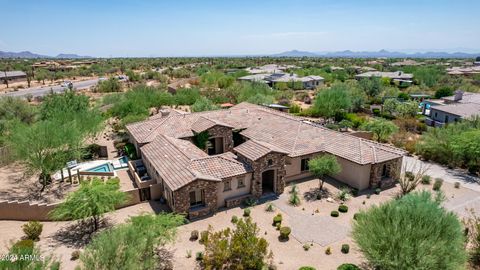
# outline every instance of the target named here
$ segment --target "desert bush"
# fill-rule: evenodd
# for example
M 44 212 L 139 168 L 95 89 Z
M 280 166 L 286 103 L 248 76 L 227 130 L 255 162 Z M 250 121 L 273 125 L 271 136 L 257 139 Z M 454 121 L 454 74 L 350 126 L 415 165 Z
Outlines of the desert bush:
M 247 198 L 244 202 L 245 205 L 249 207 L 252 207 L 256 205 L 257 201 L 253 198 Z
M 459 189 L 460 187 L 460 182 L 455 182 L 454 185 L 455 188 Z
M 266 208 L 266 211 L 269 212 L 273 212 L 275 208 L 274 207 L 272 203 L 269 203 Z
M 441 188 L 443 184 L 443 179 L 439 178 L 436 178 L 433 185 L 433 190 L 435 191 L 439 191 Z
M 341 205 L 338 207 L 338 211 L 343 213 L 347 213 L 348 211 L 348 206 L 346 205 Z
M 191 241 L 195 241 L 198 240 L 199 236 L 199 234 L 198 230 L 194 230 L 191 232 L 190 239 Z
M 70 260 L 74 261 L 80 258 L 80 252 L 79 250 L 75 250 L 71 253 L 71 257 Z
M 249 217 L 251 213 L 251 209 L 249 208 L 248 208 L 244 209 L 243 217 L 244 216 L 245 217 Z
M 294 192 L 290 194 L 289 203 L 294 206 L 296 206 L 300 205 L 301 202 L 300 197 L 297 192 Z
M 331 255 L 332 254 L 331 247 L 327 247 L 325 251 L 326 256 L 327 255 Z
M 233 223 L 234 224 L 238 222 L 238 217 L 235 215 L 233 215 L 231 219 L 231 223 Z
M 333 217 L 338 217 L 339 216 L 339 212 L 337 211 L 331 211 L 331 214 L 329 214 Z
M 429 185 L 431 182 L 431 176 L 429 175 L 424 175 L 422 178 L 421 183 L 425 185 Z
M 303 246 L 303 248 L 306 252 L 307 251 L 311 248 L 311 245 L 307 243 L 306 242 Z
M 278 215 L 274 216 L 273 221 L 273 226 L 277 226 L 277 224 L 281 224 L 282 220 L 282 215 L 280 214 L 276 214 Z
M 375 194 L 378 195 L 381 193 L 381 189 L 380 188 L 376 188 L 375 190 Z
M 298 269 L 299 270 L 316 270 L 316 268 L 309 266 L 303 266 Z
M 464 230 L 455 213 L 445 210 L 430 192 L 423 191 L 410 193 L 397 200 L 392 200 L 379 206 L 371 206 L 353 225 L 352 236 L 367 261 L 378 269 L 432 269 L 433 264 L 435 269 L 464 269 L 466 260 Z
M 348 244 L 343 244 L 341 247 L 341 252 L 345 254 L 348 254 L 349 252 L 349 248 L 350 248 Z
M 199 243 L 204 244 L 208 241 L 208 231 L 202 231 L 200 234 L 200 238 Z
M 33 221 L 29 221 L 29 222 L 23 225 L 22 224 L 22 229 L 25 234 L 26 238 L 34 241 L 38 241 L 43 229 L 43 224 L 39 223 L 41 222 Z
M 289 236 L 291 232 L 291 228 L 289 227 L 281 227 L 280 230 L 280 239 L 284 240 L 288 240 L 289 238 Z
M 200 251 L 198 252 L 196 252 L 196 256 L 195 257 L 196 261 L 202 261 L 204 257 L 204 253 Z
M 362 270 L 357 266 L 353 264 L 347 263 L 345 264 L 343 264 L 337 267 L 337 270 Z
M 337 199 L 338 199 L 345 202 L 346 201 L 350 199 L 351 197 L 351 193 L 350 189 L 346 188 L 342 188 L 337 194 Z

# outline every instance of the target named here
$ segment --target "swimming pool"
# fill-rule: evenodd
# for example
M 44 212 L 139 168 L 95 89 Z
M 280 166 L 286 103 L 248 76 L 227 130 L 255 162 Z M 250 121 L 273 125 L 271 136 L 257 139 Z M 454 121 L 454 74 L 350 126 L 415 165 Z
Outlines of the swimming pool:
M 106 163 L 86 170 L 86 171 L 91 172 L 112 172 L 114 171 L 113 167 L 110 163 Z

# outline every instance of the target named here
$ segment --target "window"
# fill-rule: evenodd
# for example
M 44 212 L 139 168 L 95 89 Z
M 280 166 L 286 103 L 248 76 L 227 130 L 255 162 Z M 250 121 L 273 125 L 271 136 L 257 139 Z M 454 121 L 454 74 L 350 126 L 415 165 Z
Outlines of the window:
M 204 190 L 202 189 L 198 189 L 196 190 L 190 191 L 189 195 L 190 199 L 190 207 L 202 205 L 204 204 Z
M 301 172 L 304 172 L 309 170 L 309 168 L 308 163 L 310 159 L 308 158 L 304 158 L 306 159 L 301 159 Z
M 224 192 L 227 191 L 231 190 L 231 180 L 225 180 L 224 183 Z
M 237 178 L 238 183 L 237 188 L 241 188 L 245 187 L 244 178 L 245 177 L 239 177 L 241 178 Z
M 271 159 L 270 158 L 267 162 L 268 166 L 272 166 L 273 164 L 273 160 Z

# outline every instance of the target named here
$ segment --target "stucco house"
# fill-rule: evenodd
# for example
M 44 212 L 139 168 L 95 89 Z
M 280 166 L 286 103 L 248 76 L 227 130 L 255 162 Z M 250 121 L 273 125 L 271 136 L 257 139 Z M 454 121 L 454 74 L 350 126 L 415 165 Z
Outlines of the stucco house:
M 480 116 L 480 94 L 476 93 L 464 92 L 458 89 L 453 96 L 445 97 L 441 99 L 430 99 L 422 102 L 422 113 L 428 117 L 425 121 L 427 125 L 438 127 L 450 123 L 477 116 Z
M 312 75 L 309 76 L 301 77 L 295 74 L 290 74 L 279 72 L 275 73 L 271 73 L 257 74 L 249 75 L 238 78 L 238 80 L 243 81 L 258 82 L 262 82 L 267 84 L 273 87 L 277 83 L 301 83 L 303 89 L 314 89 L 319 86 L 323 85 L 324 81 L 324 77 Z
M 249 197 L 260 197 L 267 194 L 282 194 L 288 182 L 309 177 L 308 160 L 327 153 L 335 155 L 342 168 L 340 174 L 331 176 L 354 188 L 361 190 L 372 187 L 387 187 L 397 179 L 400 171 L 404 151 L 387 145 L 333 131 L 295 116 L 265 107 L 246 103 L 241 103 L 228 109 L 193 113 L 185 113 L 174 110 L 165 111 L 144 121 L 127 125 L 127 130 L 141 160 L 132 162 L 129 166 L 138 185 L 149 199 L 164 199 L 171 209 L 176 212 L 187 213 L 191 218 L 208 214 L 219 208 L 236 206 Z

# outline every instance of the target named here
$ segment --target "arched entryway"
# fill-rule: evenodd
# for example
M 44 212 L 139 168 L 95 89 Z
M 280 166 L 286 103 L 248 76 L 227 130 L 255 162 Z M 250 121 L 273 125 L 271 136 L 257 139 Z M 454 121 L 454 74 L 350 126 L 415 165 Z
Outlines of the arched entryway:
M 275 170 L 271 169 L 271 170 L 264 171 L 262 174 L 262 194 L 271 193 L 275 192 L 274 191 L 275 175 Z

